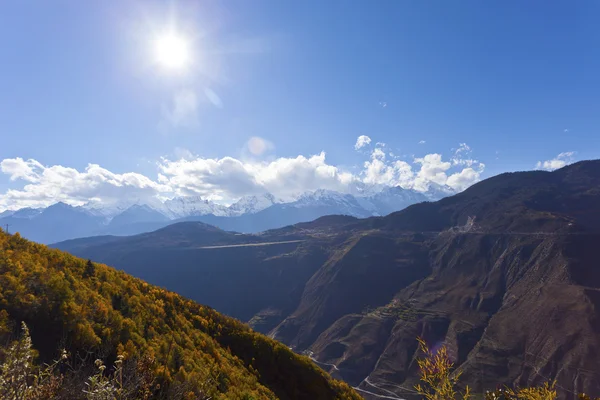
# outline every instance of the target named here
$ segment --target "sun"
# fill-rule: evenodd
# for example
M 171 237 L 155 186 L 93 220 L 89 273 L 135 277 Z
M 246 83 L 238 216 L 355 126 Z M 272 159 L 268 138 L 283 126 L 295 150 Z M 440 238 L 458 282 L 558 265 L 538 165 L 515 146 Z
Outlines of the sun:
M 156 61 L 162 66 L 168 69 L 177 70 L 185 68 L 190 63 L 190 51 L 188 42 L 185 37 L 175 33 L 168 33 L 157 37 L 155 44 L 155 53 Z

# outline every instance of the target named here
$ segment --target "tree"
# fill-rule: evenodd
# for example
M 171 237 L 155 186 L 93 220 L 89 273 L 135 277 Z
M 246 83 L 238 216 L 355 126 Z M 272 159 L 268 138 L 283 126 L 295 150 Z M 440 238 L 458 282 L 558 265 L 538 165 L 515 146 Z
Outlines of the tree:
M 95 272 L 95 267 L 92 261 L 88 259 L 87 262 L 85 270 L 83 276 L 87 278 L 94 276 Z
M 459 394 L 456 389 L 456 385 L 460 376 L 460 372 L 452 374 L 453 364 L 448 356 L 446 347 L 443 346 L 435 352 L 429 349 L 423 339 L 417 338 L 420 350 L 426 355 L 424 359 L 417 360 L 420 371 L 421 379 L 427 386 L 424 387 L 420 384 L 415 386 L 416 391 L 427 400 L 455 400 Z M 470 390 L 468 386 L 462 396 L 463 400 L 469 399 L 470 395 Z

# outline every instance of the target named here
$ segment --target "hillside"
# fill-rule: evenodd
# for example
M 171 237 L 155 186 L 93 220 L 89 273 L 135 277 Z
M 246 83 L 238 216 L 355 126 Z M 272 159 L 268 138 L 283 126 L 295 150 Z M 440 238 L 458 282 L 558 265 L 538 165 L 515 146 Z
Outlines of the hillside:
M 154 372 L 162 388 L 155 395 L 164 397 L 170 385 L 185 383 L 195 398 L 230 399 L 359 399 L 358 395 L 347 386 L 332 379 L 305 357 L 296 355 L 285 346 L 253 331 L 243 324 L 173 293 L 151 285 L 101 264 L 87 264 L 85 260 L 27 241 L 19 236 L 0 232 L 0 334 L 11 334 L 22 320 L 29 326 L 34 346 L 39 352 L 41 361 L 48 361 L 59 356 L 61 346 L 65 346 L 73 359 L 103 358 L 109 362 L 124 353 L 132 359 L 150 356 L 157 360 Z
M 57 246 L 80 255 L 111 263 L 131 273 L 212 306 L 218 310 L 249 322 L 252 326 L 317 359 L 323 367 L 366 392 L 399 397 L 409 396 L 416 381 L 416 335 L 432 343 L 445 343 L 470 385 L 480 391 L 500 383 L 530 385 L 557 378 L 560 397 L 568 398 L 581 391 L 600 393 L 598 357 L 600 350 L 600 275 L 595 265 L 600 257 L 595 245 L 600 239 L 600 161 L 585 161 L 551 172 L 534 171 L 503 174 L 480 182 L 460 194 L 434 202 L 414 205 L 388 216 L 363 219 L 335 216 L 250 236 L 231 236 L 232 243 L 215 246 L 194 246 L 192 237 L 160 247 L 147 245 L 124 246 L 125 241 L 142 240 L 138 236 L 97 245 L 78 240 Z M 165 243 L 177 231 L 190 229 L 184 224 L 172 225 L 170 233 L 155 231 L 154 243 Z M 177 260 L 168 268 L 164 268 L 168 260 Z

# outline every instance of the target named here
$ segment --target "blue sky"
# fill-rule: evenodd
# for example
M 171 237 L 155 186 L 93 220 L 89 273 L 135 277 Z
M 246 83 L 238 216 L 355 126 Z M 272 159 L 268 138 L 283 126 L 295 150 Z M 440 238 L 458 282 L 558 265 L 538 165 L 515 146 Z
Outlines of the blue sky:
M 505 171 L 556 167 L 574 160 L 600 157 L 600 46 L 599 3 L 595 1 L 494 1 L 429 2 L 425 1 L 236 1 L 189 2 L 113 1 L 30 1 L 2 3 L 0 15 L 0 168 L 0 209 L 45 205 L 61 200 L 80 205 L 88 200 L 108 201 L 120 196 L 155 197 L 196 194 L 226 202 L 240 196 L 267 190 L 283 197 L 320 187 L 342 190 L 355 180 L 425 189 L 428 182 L 454 185 L 460 190 L 475 181 Z M 155 38 L 171 27 L 188 42 L 191 64 L 175 72 L 156 64 L 154 49 Z M 372 142 L 355 151 L 357 137 L 367 135 Z M 447 178 L 467 168 L 474 172 L 447 182 Z

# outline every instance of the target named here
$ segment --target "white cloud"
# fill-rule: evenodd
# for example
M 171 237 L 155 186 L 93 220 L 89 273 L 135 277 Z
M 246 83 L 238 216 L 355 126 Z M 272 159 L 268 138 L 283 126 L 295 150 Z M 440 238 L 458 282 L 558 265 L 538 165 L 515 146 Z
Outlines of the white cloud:
M 218 159 L 205 159 L 199 158 L 192 161 L 183 160 L 175 161 L 165 160 L 159 167 L 162 176 L 161 181 L 170 186 L 177 195 L 184 195 L 197 194 L 207 197 L 217 197 L 223 199 L 233 199 L 247 194 L 260 193 L 266 191 L 273 193 L 282 198 L 291 198 L 303 192 L 322 188 L 343 191 L 354 178 L 352 174 L 340 170 L 336 167 L 325 163 L 325 152 L 309 157 L 299 156 L 295 158 L 279 158 L 269 162 L 245 162 L 229 157 Z
M 471 153 L 471 148 L 465 143 L 459 143 L 459 147 L 455 150 L 455 156 L 458 156 L 462 154 L 467 154 Z
M 59 201 L 65 202 L 72 205 L 80 205 L 90 202 L 99 202 L 110 203 L 119 201 L 123 199 L 148 199 L 162 195 L 170 195 L 172 188 L 153 181 L 142 174 L 134 173 L 115 174 L 95 164 L 89 164 L 83 172 L 58 165 L 47 167 L 35 160 L 24 160 L 20 158 L 2 160 L 0 164 L 0 170 L 9 176 L 11 180 L 21 180 L 27 182 L 21 190 L 10 189 L 5 193 L 0 195 L 0 209 L 13 209 L 25 207 L 40 207 L 47 206 Z
M 379 104 L 382 108 L 386 108 L 387 106 L 387 102 L 379 102 Z
M 385 153 L 382 149 L 378 148 L 375 148 L 371 154 L 371 158 L 373 159 L 377 159 L 384 160 L 385 158 Z
M 486 165 L 477 161 L 460 163 L 444 159 L 441 154 L 434 153 L 414 158 L 410 161 L 389 158 L 383 148 L 375 147 L 360 170 L 353 172 L 328 163 L 324 152 L 310 156 L 282 157 L 265 161 L 254 159 L 237 159 L 232 157 L 214 158 L 202 158 L 183 148 L 175 149 L 174 153 L 175 159 L 163 158 L 157 164 L 157 173 L 155 178 L 132 172 L 120 174 L 114 173 L 95 164 L 90 164 L 82 171 L 58 165 L 46 166 L 35 160 L 24 160 L 20 158 L 6 159 L 0 162 L 0 170 L 9 177 L 11 181 L 24 182 L 24 187 L 11 189 L 0 195 L 0 210 L 27 207 L 42 207 L 61 201 L 74 205 L 81 205 L 87 202 L 109 204 L 128 199 L 150 202 L 177 196 L 196 195 L 223 203 L 229 203 L 244 195 L 261 193 L 267 191 L 280 198 L 289 200 L 306 191 L 326 189 L 349 193 L 353 183 L 360 182 L 376 185 L 399 186 L 420 191 L 426 191 L 431 183 L 451 186 L 459 191 L 478 181 Z M 248 143 L 248 150 L 253 150 L 253 155 L 263 152 L 269 147 L 259 137 L 256 143 Z
M 470 167 L 466 168 L 459 172 L 453 174 L 449 176 L 446 182 L 447 185 L 458 191 L 464 190 L 473 184 L 479 181 L 485 165 L 480 163 L 477 171 Z
M 422 144 L 421 145 L 426 143 L 426 141 L 424 140 L 422 140 L 418 142 L 418 144 Z
M 163 110 L 162 111 L 164 120 L 172 127 L 176 128 L 183 127 L 194 127 L 198 125 L 198 99 L 195 93 L 189 89 L 183 89 L 176 93 L 173 97 L 171 104 L 163 106 Z
M 538 161 L 536 164 L 536 169 L 550 171 L 558 169 L 570 164 L 574 161 L 573 156 L 577 153 L 573 151 L 563 152 L 559 154 L 554 158 L 549 160 L 543 161 Z
M 390 164 L 386 164 L 383 158 L 374 158 L 370 161 L 365 162 L 362 174 L 362 181 L 368 184 L 392 186 L 400 186 L 411 189 L 414 176 L 411 165 L 404 161 L 398 160 Z
M 452 165 L 450 162 L 443 162 L 441 154 L 432 153 L 434 154 L 428 154 L 421 158 L 415 158 L 414 163 L 422 165 L 414 180 L 414 188 L 422 191 L 427 190 L 430 182 L 433 182 L 442 185 L 446 184 L 447 178 L 446 171 L 450 169 Z
M 266 152 L 266 151 L 270 151 L 274 149 L 273 143 L 263 138 L 254 136 L 250 138 L 246 144 L 247 149 L 251 154 L 255 156 L 259 156 Z
M 356 151 L 370 144 L 371 143 L 371 139 L 370 137 L 365 135 L 362 135 L 358 137 L 354 147 Z
M 0 164 L 0 169 L 4 174 L 9 175 L 10 181 L 20 180 L 18 179 L 34 183 L 39 181 L 39 177 L 36 171 L 44 167 L 40 163 L 35 160 L 28 160 L 26 161 L 21 158 L 16 158 L 14 159 L 5 159 Z
M 472 154 L 472 149 L 465 143 L 460 143 L 458 148 L 454 151 L 454 155 L 451 160 L 453 166 L 462 166 L 470 168 L 474 166 L 477 167 L 482 164 L 477 160 L 472 158 L 467 158 Z

